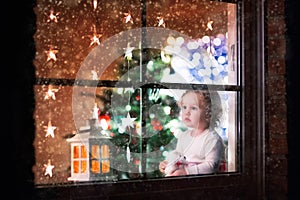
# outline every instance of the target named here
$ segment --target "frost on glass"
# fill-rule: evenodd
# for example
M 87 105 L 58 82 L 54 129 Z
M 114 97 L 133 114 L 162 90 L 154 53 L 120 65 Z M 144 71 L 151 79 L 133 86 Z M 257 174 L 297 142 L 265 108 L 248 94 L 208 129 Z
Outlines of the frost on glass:
M 158 164 L 175 145 L 176 139 L 176 132 L 186 130 L 178 118 L 179 110 L 177 103 L 180 89 L 158 89 L 155 84 L 173 83 L 185 85 L 185 88 L 192 89 L 189 84 L 218 85 L 238 85 L 239 67 L 237 59 L 236 4 L 215 1 L 179 1 L 175 0 L 157 1 L 147 1 L 145 6 L 138 0 L 123 1 L 117 0 L 68 0 L 64 1 L 48 0 L 37 0 L 35 9 L 36 17 L 36 32 L 34 36 L 36 51 L 34 62 L 37 80 L 35 87 L 35 111 L 34 115 L 36 131 L 34 143 L 36 164 L 33 168 L 36 185 L 41 185 L 93 181 L 113 181 L 130 180 L 165 177 L 158 169 Z M 238 91 L 219 91 L 225 112 L 223 124 L 218 131 L 227 143 L 227 173 L 237 171 L 237 107 Z

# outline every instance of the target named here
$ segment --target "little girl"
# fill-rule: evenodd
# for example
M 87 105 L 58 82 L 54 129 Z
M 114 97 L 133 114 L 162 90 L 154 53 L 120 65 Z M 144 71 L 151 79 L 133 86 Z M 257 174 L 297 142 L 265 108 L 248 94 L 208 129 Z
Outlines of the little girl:
M 205 174 L 217 172 L 220 163 L 224 158 L 225 150 L 225 146 L 222 139 L 214 129 L 218 125 L 222 112 L 221 104 L 219 96 L 217 92 L 203 91 L 197 91 L 191 90 L 185 92 L 182 96 L 179 102 L 179 105 L 181 109 L 181 115 L 183 123 L 189 128 L 186 131 L 178 135 L 176 149 L 170 152 L 168 156 L 173 156 L 175 154 L 179 154 L 186 158 L 186 164 L 182 167 L 178 168 L 173 171 L 169 172 L 168 176 L 177 176 L 195 174 Z M 168 164 L 168 157 L 159 164 L 159 168 L 162 173 L 166 173 L 165 170 Z

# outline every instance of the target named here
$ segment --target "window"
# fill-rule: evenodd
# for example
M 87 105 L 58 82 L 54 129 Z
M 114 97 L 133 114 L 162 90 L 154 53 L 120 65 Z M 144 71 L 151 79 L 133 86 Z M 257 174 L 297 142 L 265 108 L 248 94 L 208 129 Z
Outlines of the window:
M 97 180 L 92 174 L 108 175 L 105 179 L 122 180 L 160 178 L 164 176 L 158 169 L 159 163 L 175 148 L 178 134 L 188 129 L 180 120 L 178 101 L 184 90 L 201 90 L 218 91 L 221 100 L 223 115 L 217 131 L 225 143 L 225 158 L 222 164 L 222 173 L 239 172 L 240 120 L 240 76 L 240 67 L 238 49 L 238 3 L 232 2 L 205 1 L 187 2 L 168 1 L 161 3 L 157 1 L 142 2 L 132 1 L 130 5 L 125 1 L 118 3 L 107 1 L 49 2 L 39 1 L 36 8 L 37 18 L 37 31 L 35 35 L 37 49 L 35 62 L 38 83 L 35 88 L 37 102 L 35 118 L 37 122 L 35 146 L 38 150 L 36 155 L 37 165 L 35 169 L 36 177 L 36 184 L 47 184 Z M 46 160 L 50 160 L 54 167 L 52 177 L 45 176 L 41 167 Z M 194 16 L 190 17 L 190 11 L 194 11 Z M 108 144 L 100 144 L 104 139 Z M 111 151 L 112 157 L 108 156 Z
M 218 92 L 223 113 L 221 121 L 216 129 L 225 144 L 225 159 L 217 173 L 197 174 L 196 178 L 214 177 L 219 178 L 225 175 L 237 175 L 243 172 L 244 154 L 248 156 L 246 131 L 245 102 L 243 98 L 249 91 L 243 90 L 245 74 L 249 69 L 243 68 L 243 63 L 252 62 L 247 59 L 243 60 L 242 38 L 243 24 L 242 12 L 247 12 L 242 1 L 142 1 L 138 0 L 124 1 L 46 1 L 38 0 L 35 9 L 37 17 L 37 30 L 34 36 L 36 44 L 36 56 L 35 61 L 37 81 L 35 87 L 36 107 L 35 111 L 36 133 L 34 144 L 36 149 L 35 182 L 37 186 L 69 184 L 93 181 L 105 182 L 110 181 L 122 182 L 128 180 L 169 180 L 158 170 L 158 165 L 176 145 L 178 135 L 188 129 L 182 122 L 180 115 L 181 111 L 177 103 L 185 90 L 205 90 L 211 92 Z M 47 161 L 52 167 L 52 177 L 45 173 Z M 184 180 L 195 175 L 179 177 Z

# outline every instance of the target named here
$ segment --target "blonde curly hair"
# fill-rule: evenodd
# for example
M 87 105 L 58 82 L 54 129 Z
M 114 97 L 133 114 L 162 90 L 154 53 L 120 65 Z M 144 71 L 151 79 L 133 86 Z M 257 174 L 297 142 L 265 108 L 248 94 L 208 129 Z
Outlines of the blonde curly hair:
M 186 90 L 182 95 L 180 100 L 178 102 L 179 107 L 181 108 L 182 104 L 182 100 L 185 95 L 189 93 L 192 93 L 196 95 L 199 103 L 199 107 L 205 110 L 205 114 L 201 119 L 205 120 L 211 129 L 215 128 L 219 126 L 223 111 L 222 110 L 222 106 L 221 102 L 220 97 L 217 91 L 201 90 Z

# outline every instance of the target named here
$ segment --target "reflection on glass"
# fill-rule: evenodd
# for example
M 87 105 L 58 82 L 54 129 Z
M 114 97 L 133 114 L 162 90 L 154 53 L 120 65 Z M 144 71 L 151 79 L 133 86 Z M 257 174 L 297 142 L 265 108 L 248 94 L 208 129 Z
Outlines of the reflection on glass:
M 188 130 L 193 130 L 192 127 L 186 126 L 186 123 L 182 117 L 182 110 L 178 104 L 182 95 L 187 90 L 169 89 L 148 89 L 149 100 L 147 105 L 148 115 L 146 126 L 147 154 L 147 166 L 146 166 L 149 177 L 158 177 L 165 176 L 165 174 L 158 170 L 159 163 L 162 161 L 167 159 L 171 152 L 176 149 L 178 138 Z M 222 160 L 220 160 L 219 166 L 216 172 L 232 172 L 237 170 L 236 161 L 236 145 L 238 140 L 237 136 L 236 121 L 237 117 L 236 102 L 237 96 L 237 92 L 218 91 L 219 101 L 217 102 L 214 97 L 212 100 L 212 110 L 216 110 L 215 107 L 219 107 L 221 111 L 222 115 L 219 116 L 219 121 L 214 129 L 215 131 L 224 142 L 224 156 Z M 188 163 L 193 163 L 194 158 L 190 158 L 181 151 L 181 155 L 186 157 Z M 200 171 L 195 169 L 193 173 L 202 174 Z M 209 93 L 213 94 L 216 92 L 208 90 Z M 198 91 L 191 89 L 187 91 Z M 213 171 L 209 171 L 204 173 L 210 173 Z M 180 157 L 176 155 L 176 159 Z M 195 153 L 191 152 L 189 153 L 193 154 Z M 194 156 L 198 156 L 196 153 Z
M 226 144 L 225 155 L 226 161 L 221 167 L 225 173 L 238 171 L 238 116 L 239 78 L 237 20 L 237 4 L 215 1 L 179 1 L 175 0 L 161 1 L 157 0 L 145 1 L 145 7 L 140 0 L 120 1 L 105 0 L 101 1 L 66 1 L 59 2 L 38 0 L 35 10 L 37 18 L 37 29 L 34 36 L 36 47 L 36 56 L 34 61 L 38 82 L 35 86 L 35 114 L 36 134 L 34 144 L 36 165 L 34 166 L 35 182 L 38 185 L 87 181 L 129 180 L 159 178 L 165 176 L 159 169 L 159 163 L 166 158 L 167 154 L 176 148 L 177 136 L 188 129 L 182 121 L 178 101 L 185 89 L 195 90 L 191 85 L 208 86 L 209 91 L 218 91 L 222 102 L 223 116 L 217 131 Z M 53 166 L 51 176 L 44 171 L 47 161 Z M 212 86 L 222 86 L 213 89 Z M 224 91 L 225 86 L 230 89 Z

